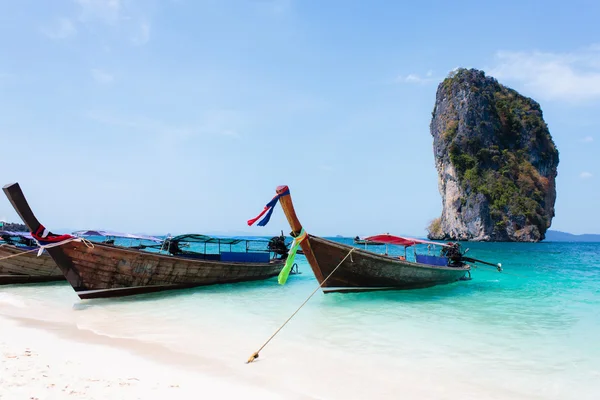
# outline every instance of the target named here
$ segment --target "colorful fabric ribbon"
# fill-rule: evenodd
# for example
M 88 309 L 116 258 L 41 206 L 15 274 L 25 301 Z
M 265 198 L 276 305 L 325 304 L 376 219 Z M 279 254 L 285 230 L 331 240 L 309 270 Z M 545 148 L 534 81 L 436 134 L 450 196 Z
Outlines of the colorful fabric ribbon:
M 68 234 L 61 235 L 57 235 L 52 233 L 46 228 L 41 224 L 35 232 L 31 232 L 32 237 L 36 240 L 40 247 L 38 254 L 40 257 L 45 248 L 56 247 L 71 241 L 75 240 L 80 241 L 80 239 Z
M 249 227 L 251 226 L 266 213 L 266 215 L 258 224 L 258 226 L 266 226 L 270 220 L 272 214 L 274 209 L 274 207 L 280 198 L 286 195 L 289 195 L 289 189 L 275 196 L 274 196 L 272 200 L 267 204 L 258 216 L 254 218 L 247 221 Z
M 307 235 L 303 227 L 300 233 L 293 241 L 284 267 L 278 276 L 278 283 L 281 285 L 285 284 L 287 280 L 293 265 L 296 253 L 301 242 L 306 239 Z

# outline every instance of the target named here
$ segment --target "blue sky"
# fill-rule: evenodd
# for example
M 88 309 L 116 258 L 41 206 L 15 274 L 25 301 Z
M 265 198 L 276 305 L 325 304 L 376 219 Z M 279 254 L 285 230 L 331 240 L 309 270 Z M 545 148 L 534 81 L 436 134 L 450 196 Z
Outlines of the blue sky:
M 299 217 L 309 232 L 324 235 L 365 235 L 386 232 L 422 235 L 429 220 L 440 215 L 441 207 L 429 128 L 437 84 L 455 67 L 476 67 L 539 102 L 560 153 L 556 215 L 551 228 L 575 233 L 600 232 L 600 168 L 597 163 L 600 143 L 600 3 L 593 1 L 420 2 L 273 0 L 61 0 L 51 1 L 2 1 L 0 17 L 0 130 L 1 184 L 19 181 L 41 221 L 50 228 L 104 229 L 156 233 L 243 231 L 268 234 L 289 229 L 279 207 L 267 228 L 248 228 L 244 222 L 258 213 L 280 184 L 289 184 Z M 0 201 L 0 219 L 19 220 L 7 201 Z

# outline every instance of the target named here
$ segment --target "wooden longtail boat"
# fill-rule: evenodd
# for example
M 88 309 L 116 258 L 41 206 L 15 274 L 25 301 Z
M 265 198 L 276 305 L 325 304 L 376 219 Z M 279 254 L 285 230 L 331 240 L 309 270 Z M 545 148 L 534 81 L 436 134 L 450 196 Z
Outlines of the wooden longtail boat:
M 13 232 L 1 231 L 0 236 L 3 240 L 0 244 L 0 284 L 34 283 L 56 281 L 61 281 L 65 279 L 61 271 L 51 257 L 45 251 L 41 256 L 37 257 L 37 248 L 34 243 L 30 243 L 33 239 L 28 232 Z M 23 244 L 26 240 L 28 243 Z
M 172 255 L 166 255 L 130 248 L 124 248 L 102 243 L 90 243 L 70 235 L 54 235 L 41 225 L 31 210 L 19 185 L 15 183 L 4 186 L 3 190 L 20 217 L 31 231 L 34 238 L 45 248 L 81 299 L 122 296 L 215 284 L 240 282 L 267 279 L 278 275 L 285 262 L 284 258 L 270 259 L 268 252 L 267 259 L 257 262 L 254 253 L 249 253 L 252 260 L 246 261 L 243 256 L 220 261 Z
M 313 235 L 307 234 L 305 239 L 300 242 L 300 246 L 324 292 L 348 292 L 409 289 L 423 288 L 455 282 L 466 278 L 470 273 L 470 265 L 459 261 L 450 265 L 432 265 L 404 260 L 374 253 Z M 277 188 L 277 196 L 292 230 L 292 236 L 296 237 L 301 234 L 303 228 L 296 214 L 288 186 L 281 186 Z M 325 282 L 324 281 L 347 255 L 354 248 L 353 252 Z

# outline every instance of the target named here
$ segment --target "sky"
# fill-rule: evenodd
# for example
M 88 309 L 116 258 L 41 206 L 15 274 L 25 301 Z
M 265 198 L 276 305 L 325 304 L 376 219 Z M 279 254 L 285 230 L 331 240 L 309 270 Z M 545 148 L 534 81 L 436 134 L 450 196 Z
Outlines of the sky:
M 413 2 L 330 0 L 56 0 L 0 0 L 0 184 L 19 182 L 39 220 L 50 229 L 105 229 L 142 233 L 232 233 L 271 234 L 290 230 L 279 206 L 267 228 L 248 227 L 245 222 L 257 214 L 275 193 L 276 185 L 289 184 L 298 216 L 308 232 L 320 235 L 367 235 L 385 232 L 422 236 L 429 221 L 442 213 L 429 127 L 437 85 L 456 67 L 476 68 L 539 102 L 559 152 L 556 211 L 551 229 L 577 233 L 600 233 L 600 168 L 598 162 L 600 140 L 600 3 L 596 1 L 441 1 Z M 0 219 L 20 221 L 7 200 L 0 199 Z

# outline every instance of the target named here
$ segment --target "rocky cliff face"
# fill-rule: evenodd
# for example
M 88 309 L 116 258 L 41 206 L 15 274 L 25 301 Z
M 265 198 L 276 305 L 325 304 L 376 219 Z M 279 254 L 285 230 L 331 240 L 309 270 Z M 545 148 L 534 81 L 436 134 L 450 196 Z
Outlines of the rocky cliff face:
M 556 196 L 555 181 L 559 159 L 557 150 L 545 123 L 538 103 L 500 84 L 494 79 L 477 70 L 458 69 L 438 86 L 430 129 L 434 141 L 433 148 L 443 205 L 442 215 L 429 225 L 429 238 L 447 240 L 512 241 L 538 241 L 543 239 L 554 215 L 554 205 Z

